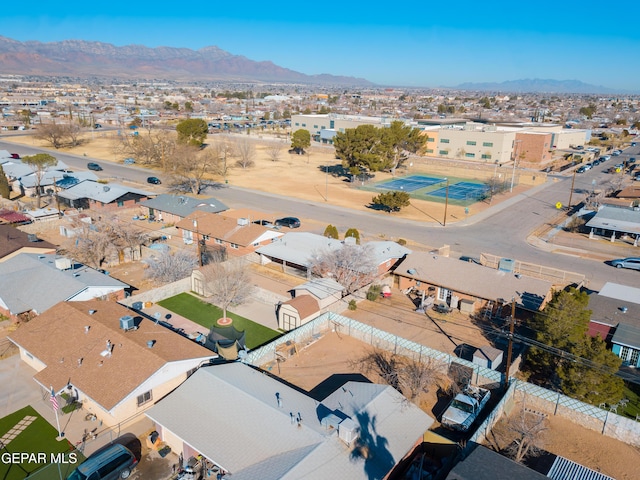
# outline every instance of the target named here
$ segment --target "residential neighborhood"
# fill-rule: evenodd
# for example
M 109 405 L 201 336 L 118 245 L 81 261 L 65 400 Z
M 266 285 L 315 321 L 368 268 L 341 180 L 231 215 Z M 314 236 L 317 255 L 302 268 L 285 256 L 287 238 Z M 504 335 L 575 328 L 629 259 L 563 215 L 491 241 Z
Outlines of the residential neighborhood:
M 61 84 L 56 92 L 27 76 L 0 94 L 3 132 L 0 136 L 0 378 L 5 387 L 0 399 L 0 446 L 10 452 L 43 438 L 33 450 L 94 459 L 112 444 L 123 444 L 135 455 L 135 467 L 125 470 L 132 479 L 462 479 L 473 478 L 632 479 L 640 446 L 640 278 L 638 179 L 635 174 L 640 106 L 638 97 L 525 94 L 476 94 L 418 89 L 320 90 L 307 86 L 260 85 L 264 92 L 249 99 L 225 94 L 219 85 Z M 28 461 L 0 466 L 4 478 L 67 478 L 79 464 Z M 83 140 L 56 148 L 41 131 L 60 125 L 79 127 Z M 368 144 L 366 154 L 350 150 L 391 132 L 403 139 L 385 151 Z M 195 124 L 198 128 L 196 145 L 180 142 L 181 130 Z M 466 408 L 473 410 L 464 429 L 453 416 Z M 592 103 L 597 114 L 586 115 L 583 109 Z

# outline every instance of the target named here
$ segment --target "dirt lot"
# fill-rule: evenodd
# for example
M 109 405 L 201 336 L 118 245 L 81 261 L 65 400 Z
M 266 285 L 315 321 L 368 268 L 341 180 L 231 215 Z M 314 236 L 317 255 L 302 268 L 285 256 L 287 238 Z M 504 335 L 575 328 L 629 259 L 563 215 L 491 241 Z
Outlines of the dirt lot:
M 354 362 L 370 349 L 369 345 L 347 336 L 331 332 L 272 369 L 272 373 L 291 383 L 311 392 L 317 398 L 322 398 L 339 386 L 344 381 L 362 373 Z M 640 450 L 558 417 L 549 417 L 549 429 L 546 433 L 545 450 L 560 455 L 620 480 L 633 480 L 638 478 L 637 466 L 640 461 Z M 439 408 L 434 408 L 437 402 L 435 387 L 423 399 L 421 406 L 431 417 L 437 417 Z M 493 438 L 490 446 L 500 449 L 507 444 L 508 438 L 501 433 L 498 426 L 497 436 Z M 369 380 L 380 384 L 380 378 L 369 375 Z M 339 376 L 351 373 L 351 377 Z M 439 427 L 436 421 L 434 428 Z
M 357 189 L 343 177 L 336 177 L 326 174 L 325 167 L 339 165 L 340 161 L 336 160 L 333 147 L 327 146 L 312 146 L 309 150 L 309 155 L 293 155 L 288 153 L 289 143 L 283 138 L 233 135 L 232 140 L 240 138 L 250 138 L 255 144 L 255 166 L 248 168 L 233 167 L 227 177 L 231 184 L 253 189 L 274 192 L 284 192 L 288 195 L 314 202 L 326 202 L 333 205 L 372 212 L 367 206 L 371 200 L 373 193 Z M 104 132 L 86 135 L 82 145 L 71 148 L 61 148 L 60 151 L 81 155 L 86 154 L 88 158 L 111 162 L 123 161 L 115 156 L 113 145 L 117 138 L 115 132 Z M 439 223 L 443 220 L 445 204 L 412 199 L 411 206 L 392 215 L 419 221 Z M 403 174 L 428 173 L 434 160 L 423 158 L 412 160 L 413 166 Z M 33 146 L 47 148 L 46 144 L 30 136 L 3 136 L 3 140 Z M 447 209 L 447 223 L 452 223 L 465 218 L 465 208 L 450 204 Z M 512 193 L 502 194 L 494 199 L 494 204 L 524 191 L 527 187 L 517 186 Z M 489 207 L 488 203 L 479 202 L 469 207 L 469 214 L 475 214 Z M 278 161 L 270 159 L 269 152 L 275 143 L 282 146 Z M 374 181 L 378 182 L 391 178 L 391 173 L 377 172 Z M 220 136 L 211 134 L 207 142 L 215 142 Z M 380 215 L 390 215 L 381 211 Z

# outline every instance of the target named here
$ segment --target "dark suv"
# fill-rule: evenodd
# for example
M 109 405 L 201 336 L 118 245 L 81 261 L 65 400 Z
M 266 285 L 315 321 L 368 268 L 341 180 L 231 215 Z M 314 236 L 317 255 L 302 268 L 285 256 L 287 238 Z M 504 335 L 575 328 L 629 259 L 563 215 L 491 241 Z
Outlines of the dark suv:
M 147 183 L 152 184 L 158 185 L 161 184 L 161 180 L 159 178 L 155 177 L 148 177 L 147 179 Z
M 300 227 L 301 224 L 299 219 L 295 217 L 286 217 L 275 220 L 275 224 L 277 226 L 286 226 L 290 228 L 296 228 Z
M 77 467 L 67 478 L 67 480 L 109 480 L 124 479 L 128 478 L 138 462 L 134 454 L 127 448 L 120 444 L 115 443 L 93 454 Z
M 87 164 L 87 168 L 90 170 L 98 171 L 102 171 L 103 169 L 100 165 L 96 163 L 91 162 Z

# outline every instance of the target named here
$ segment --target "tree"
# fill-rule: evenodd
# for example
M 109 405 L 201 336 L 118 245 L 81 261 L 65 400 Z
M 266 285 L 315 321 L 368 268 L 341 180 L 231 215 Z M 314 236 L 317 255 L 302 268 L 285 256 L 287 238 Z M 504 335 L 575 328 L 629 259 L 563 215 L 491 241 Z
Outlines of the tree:
M 283 143 L 279 142 L 273 142 L 275 143 L 270 143 L 266 150 L 266 153 L 269 159 L 274 162 L 278 161 L 282 152 L 283 147 L 284 147 Z
M 350 228 L 346 231 L 345 235 L 345 239 L 351 237 L 355 238 L 355 240 L 356 244 L 360 244 L 360 235 L 358 230 L 354 228 Z
M 210 175 L 219 173 L 221 168 L 221 160 L 218 152 L 212 148 L 208 148 L 201 150 L 195 146 L 181 145 L 175 150 L 172 161 L 171 169 L 174 180 L 185 189 L 189 190 L 194 194 L 199 194 L 207 177 Z
M 304 149 L 310 147 L 311 143 L 311 139 L 310 132 L 303 129 L 299 129 L 294 132 L 291 137 L 292 140 L 291 147 L 296 153 L 300 154 L 304 153 Z
M 536 314 L 530 326 L 536 331 L 536 340 L 541 346 L 530 348 L 525 357 L 524 369 L 530 373 L 532 380 L 545 386 L 560 388 L 565 394 L 593 404 L 605 403 L 616 403 L 622 396 L 623 380 L 615 375 L 621 363 L 621 359 L 607 349 L 602 339 L 589 337 L 588 332 L 591 311 L 587 309 L 589 298 L 586 292 L 571 288 L 556 293 L 543 311 Z
M 223 310 L 223 318 L 227 318 L 227 310 L 229 306 L 243 304 L 252 294 L 254 289 L 247 266 L 239 259 L 222 263 L 213 263 L 201 268 L 201 272 L 204 278 L 205 287 L 207 294 L 207 301 L 219 307 Z
M 406 192 L 394 191 L 392 192 L 385 192 L 373 197 L 372 200 L 372 205 L 382 207 L 389 212 L 396 212 L 401 210 L 402 208 L 410 205 L 410 195 Z
M 208 126 L 205 120 L 201 119 L 189 119 L 181 121 L 176 127 L 178 135 L 178 143 L 199 147 L 202 145 L 207 137 L 208 131 Z
M 55 123 L 43 124 L 39 125 L 34 136 L 36 138 L 44 141 L 54 148 L 57 149 L 64 145 L 67 133 L 65 125 Z
M 391 163 L 391 171 L 394 172 L 396 168 L 400 167 L 408 158 L 409 153 L 415 154 L 423 148 L 427 141 L 428 137 L 419 130 L 407 125 L 400 121 L 393 121 L 388 129 L 384 129 L 383 139 L 390 145 Z
M 155 257 L 152 257 L 148 263 L 149 267 L 146 272 L 147 277 L 156 282 L 165 284 L 177 281 L 190 276 L 192 272 L 198 265 L 198 258 L 194 253 L 187 250 L 180 249 L 173 253 L 168 250 L 159 254 Z
M 589 119 L 591 119 L 596 112 L 596 106 L 592 104 L 588 105 L 590 106 L 580 108 L 579 113 L 585 116 Z
M 238 158 L 236 162 L 236 165 L 244 169 L 251 167 L 255 165 L 254 159 L 256 152 L 254 143 L 247 138 L 244 137 L 237 140 L 235 145 L 235 149 Z
M 548 424 L 546 415 L 528 411 L 523 408 L 518 412 L 514 412 L 507 420 L 505 426 L 508 435 L 515 438 L 505 449 L 505 453 L 516 462 L 521 463 L 525 458 L 538 456 L 542 451 L 545 441 L 545 433 L 548 429 Z
M 348 294 L 372 282 L 377 276 L 377 265 L 373 248 L 369 245 L 344 245 L 335 249 L 321 251 L 312 258 L 310 269 L 315 275 L 332 278 L 345 288 L 346 293 Z
M 37 201 L 36 204 L 36 208 L 40 208 L 41 204 L 41 183 L 45 173 L 50 167 L 57 165 L 58 162 L 56 158 L 48 154 L 41 153 L 30 156 L 23 157 L 22 161 L 30 167 L 34 174 L 36 180 L 35 184 Z
M 339 235 L 337 227 L 331 224 L 329 224 L 325 229 L 324 233 L 323 235 L 328 238 L 337 239 L 339 239 Z
M 1 165 L 0 166 L 0 197 L 5 199 L 9 199 L 10 198 L 11 188 L 9 184 L 8 180 Z

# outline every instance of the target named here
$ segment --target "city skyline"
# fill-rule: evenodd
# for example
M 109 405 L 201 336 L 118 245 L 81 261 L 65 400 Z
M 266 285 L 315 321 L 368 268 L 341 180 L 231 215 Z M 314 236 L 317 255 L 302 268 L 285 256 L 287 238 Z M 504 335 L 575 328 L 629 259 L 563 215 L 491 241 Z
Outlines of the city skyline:
M 640 32 L 624 20 L 602 22 L 596 9 L 587 9 L 572 1 L 546 9 L 533 10 L 533 6 L 511 4 L 508 9 L 464 0 L 453 5 L 426 4 L 412 0 L 403 4 L 401 9 L 363 8 L 359 5 L 340 5 L 340 10 L 327 10 L 324 6 L 282 2 L 272 7 L 264 3 L 244 2 L 241 8 L 218 4 L 213 11 L 169 9 L 165 12 L 155 4 L 130 4 L 117 0 L 104 6 L 73 2 L 63 11 L 54 5 L 40 4 L 37 13 L 28 15 L 20 5 L 5 5 L 0 23 L 0 35 L 20 41 L 52 42 L 72 39 L 110 43 L 117 46 L 132 45 L 182 47 L 195 50 L 214 45 L 230 53 L 258 61 L 271 61 L 279 66 L 310 75 L 325 73 L 363 78 L 379 85 L 432 88 L 457 86 L 463 83 L 499 82 L 532 78 L 578 81 L 622 92 L 638 92 L 639 65 L 631 60 L 640 42 Z

